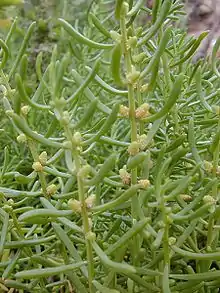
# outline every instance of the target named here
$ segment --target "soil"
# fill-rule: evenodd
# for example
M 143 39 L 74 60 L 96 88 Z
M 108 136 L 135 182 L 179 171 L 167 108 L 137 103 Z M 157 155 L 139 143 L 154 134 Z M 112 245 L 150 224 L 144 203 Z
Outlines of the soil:
M 195 59 L 205 56 L 210 53 L 215 42 L 220 35 L 220 0 L 185 0 L 185 7 L 187 14 L 187 30 L 189 35 L 199 36 L 203 31 L 209 31 L 208 35 L 203 42 L 198 50 L 197 55 Z M 147 6 L 151 8 L 153 4 L 153 0 L 147 0 Z

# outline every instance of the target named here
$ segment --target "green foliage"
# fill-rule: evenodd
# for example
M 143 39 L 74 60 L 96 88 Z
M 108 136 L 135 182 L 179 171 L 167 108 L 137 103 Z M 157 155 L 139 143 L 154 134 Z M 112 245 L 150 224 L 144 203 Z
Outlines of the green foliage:
M 192 64 L 193 55 L 206 34 L 202 34 L 198 39 L 187 37 L 182 29 L 169 26 L 183 14 L 181 2 L 168 0 L 155 2 L 152 12 L 144 7 L 146 1 L 119 1 L 93 1 L 87 11 L 89 25 L 80 20 L 74 22 L 68 11 L 71 3 L 64 1 L 61 15 L 52 15 L 49 22 L 39 21 L 35 16 L 17 46 L 13 47 L 19 32 L 16 19 L 4 40 L 0 40 L 1 115 L 0 196 L 0 292 L 12 288 L 21 292 L 107 292 L 111 293 L 124 292 L 218 292 L 220 271 L 219 266 L 219 183 L 220 119 L 218 62 L 216 55 L 220 44 L 217 40 L 210 59 Z M 43 36 L 54 35 L 50 52 L 38 49 L 33 59 L 33 50 L 37 43 L 36 33 L 40 30 Z M 152 17 L 151 23 L 145 23 L 144 19 L 149 12 Z

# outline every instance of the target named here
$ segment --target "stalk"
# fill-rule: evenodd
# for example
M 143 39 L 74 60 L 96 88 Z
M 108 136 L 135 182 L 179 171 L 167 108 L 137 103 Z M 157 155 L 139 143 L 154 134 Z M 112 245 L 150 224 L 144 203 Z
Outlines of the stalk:
M 125 62 L 125 66 L 126 76 L 128 76 L 132 74 L 132 65 L 130 51 L 128 45 L 128 39 L 126 27 L 126 16 L 128 5 L 127 3 L 123 2 L 121 9 L 120 25 L 121 33 L 121 41 L 122 49 L 124 54 Z M 128 94 L 129 110 L 129 114 L 131 129 L 131 143 L 137 141 L 137 125 L 135 116 L 135 112 L 136 108 L 135 101 L 134 87 L 133 83 L 128 82 Z M 139 211 L 137 193 L 136 196 L 133 196 L 131 205 L 132 209 L 132 214 L 133 218 L 137 218 L 138 216 L 138 209 Z M 131 172 L 131 183 L 136 185 L 137 181 L 137 168 L 133 168 Z
M 86 197 L 85 187 L 84 182 L 84 177 L 81 171 L 83 166 L 82 167 L 80 156 L 80 152 L 77 148 L 76 143 L 69 127 L 68 124 L 64 126 L 64 131 L 67 138 L 70 143 L 71 141 L 72 152 L 75 163 L 76 171 L 77 175 L 78 193 L 78 198 L 80 203 L 81 209 L 81 214 L 83 222 L 83 225 L 86 243 L 87 258 L 88 264 L 88 273 L 89 293 L 93 293 L 93 286 L 92 282 L 94 277 L 93 253 L 92 249 L 91 240 L 87 237 L 91 231 L 87 209 L 87 206 L 85 201 Z

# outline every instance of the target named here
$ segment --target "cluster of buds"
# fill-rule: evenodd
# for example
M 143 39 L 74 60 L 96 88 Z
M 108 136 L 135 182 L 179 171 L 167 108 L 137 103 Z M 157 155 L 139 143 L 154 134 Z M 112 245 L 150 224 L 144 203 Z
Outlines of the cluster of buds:
M 204 204 L 210 204 L 210 206 L 208 210 L 211 214 L 212 213 L 215 211 L 216 205 L 216 199 L 213 197 L 209 195 L 207 195 L 203 197 L 203 200 Z
M 132 68 L 132 69 L 130 73 L 128 73 L 126 77 L 128 84 L 132 84 L 134 85 L 137 81 L 140 75 L 140 71 L 137 71 L 133 65 Z
M 138 135 L 137 140 L 140 145 L 140 150 L 142 150 L 146 149 L 147 145 L 148 145 L 147 142 L 147 135 L 145 134 L 141 135 Z
M 55 194 L 57 190 L 57 186 L 54 184 L 49 185 L 46 189 L 46 192 L 48 196 L 51 196 Z
M 127 106 L 121 105 L 120 106 L 120 107 L 119 111 L 120 115 L 126 118 L 130 117 L 129 116 L 129 108 Z
M 207 161 L 204 161 L 204 167 L 207 173 L 212 173 L 214 168 L 212 163 Z M 216 169 L 216 175 L 220 176 L 220 167 L 219 165 Z
M 76 213 L 81 213 L 82 211 L 82 203 L 78 200 L 74 199 L 70 199 L 68 202 L 69 207 Z M 91 195 L 87 197 L 85 201 L 85 205 L 87 209 L 91 209 L 94 205 L 95 201 L 95 196 L 96 195 L 92 194 Z
M 180 194 L 180 198 L 185 201 L 187 202 L 192 200 L 192 197 L 190 195 L 186 194 Z
M 139 153 L 140 149 L 140 143 L 138 141 L 134 141 L 132 142 L 131 142 L 128 148 L 128 153 L 132 156 L 137 155 L 135 154 Z
M 69 125 L 70 123 L 70 119 L 69 112 L 68 111 L 64 111 L 62 117 L 60 119 L 60 123 L 63 125 Z
M 25 106 L 21 107 L 21 112 L 24 116 L 28 116 L 27 115 L 30 110 L 30 107 L 27 105 L 23 105 Z
M 138 119 L 142 119 L 148 117 L 150 113 L 149 112 L 149 108 L 150 108 L 149 104 L 145 103 L 141 105 L 141 106 L 136 109 L 135 114 L 136 118 Z
M 133 48 L 135 48 L 137 44 L 137 37 L 135 36 L 131 36 L 133 37 L 129 37 L 127 44 L 128 45 L 128 49 Z
M 142 179 L 138 181 L 138 184 L 142 185 L 141 186 L 141 188 L 146 189 L 150 186 L 150 181 L 147 179 Z
M 130 184 L 131 180 L 131 174 L 127 172 L 126 167 L 125 165 L 122 170 L 121 168 L 119 171 L 119 173 L 120 177 L 123 183 L 123 184 L 128 185 Z
M 42 172 L 43 170 L 43 165 L 38 161 L 39 162 L 34 162 L 32 165 L 33 170 L 36 172 Z
M 26 143 L 27 139 L 26 135 L 23 133 L 17 136 L 17 141 L 20 143 Z

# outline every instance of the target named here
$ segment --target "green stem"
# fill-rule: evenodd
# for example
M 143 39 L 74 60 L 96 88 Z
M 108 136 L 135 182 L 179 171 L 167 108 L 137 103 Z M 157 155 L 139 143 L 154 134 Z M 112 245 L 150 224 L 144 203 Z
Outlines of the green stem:
M 64 129 L 67 139 L 71 142 L 72 146 L 72 150 L 73 156 L 75 163 L 77 175 L 78 193 L 78 197 L 81 204 L 81 212 L 83 223 L 84 232 L 86 240 L 87 262 L 88 260 L 88 273 L 89 293 L 93 293 L 93 286 L 92 282 L 94 277 L 94 275 L 93 254 L 91 242 L 88 238 L 87 240 L 87 235 L 91 232 L 88 215 L 87 208 L 85 200 L 85 192 L 84 179 L 80 173 L 81 167 L 82 169 L 79 151 L 76 149 L 70 128 L 68 126 L 64 126 Z
M 122 11 L 120 19 L 120 24 L 122 40 L 121 41 L 123 51 L 125 60 L 126 72 L 127 76 L 128 75 L 132 73 L 132 67 L 130 51 L 128 47 L 128 42 L 126 26 L 126 20 L 124 12 L 126 10 L 125 3 L 123 3 L 122 6 L 121 11 Z M 129 113 L 131 128 L 131 142 L 137 141 L 137 125 L 135 115 L 135 111 L 136 107 L 135 102 L 134 89 L 133 84 L 129 83 L 128 84 L 128 95 L 129 109 Z M 132 216 L 135 218 L 139 217 L 138 216 L 138 209 L 139 211 L 137 196 L 133 196 L 132 199 Z M 136 185 L 137 181 L 137 168 L 133 168 L 131 172 L 131 183 Z

